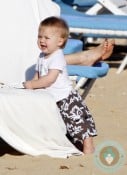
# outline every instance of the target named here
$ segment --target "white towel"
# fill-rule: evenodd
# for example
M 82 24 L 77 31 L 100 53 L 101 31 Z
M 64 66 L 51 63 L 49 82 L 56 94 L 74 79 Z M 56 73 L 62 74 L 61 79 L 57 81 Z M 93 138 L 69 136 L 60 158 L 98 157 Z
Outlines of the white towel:
M 60 115 L 59 111 L 53 98 L 44 90 L 30 90 L 10 88 L 1 88 L 0 91 L 0 135 L 6 142 L 19 151 L 23 153 L 35 156 L 40 155 L 48 155 L 54 157 L 62 157 L 64 158 L 76 154 L 81 156 L 81 152 L 76 149 L 68 140 L 65 135 L 66 129 L 63 121 Z

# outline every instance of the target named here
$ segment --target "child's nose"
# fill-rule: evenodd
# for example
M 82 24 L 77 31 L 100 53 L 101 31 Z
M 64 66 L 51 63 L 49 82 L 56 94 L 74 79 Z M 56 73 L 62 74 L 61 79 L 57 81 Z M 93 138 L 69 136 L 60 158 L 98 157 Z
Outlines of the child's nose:
M 45 40 L 45 38 L 43 36 L 40 40 L 40 42 L 44 42 Z

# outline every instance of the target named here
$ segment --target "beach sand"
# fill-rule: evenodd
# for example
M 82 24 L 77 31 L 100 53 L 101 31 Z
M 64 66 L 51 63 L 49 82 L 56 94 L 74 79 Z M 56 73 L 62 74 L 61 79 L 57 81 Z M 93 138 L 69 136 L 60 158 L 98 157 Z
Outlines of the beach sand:
M 110 68 L 108 75 L 103 78 L 97 79 L 94 85 L 88 95 L 86 99 L 86 103 L 93 115 L 96 125 L 98 132 L 98 136 L 94 138 L 95 146 L 109 140 L 115 141 L 119 143 L 123 148 L 127 155 L 127 72 L 126 68 L 121 74 L 116 74 L 117 69 L 119 65 L 119 62 L 115 61 L 113 62 L 109 62 Z M 53 158 L 46 156 L 42 156 L 34 157 L 26 155 L 22 155 L 12 149 L 1 141 L 0 146 L 0 175 L 79 175 L 77 174 L 84 175 L 104 175 L 108 173 L 98 168 L 93 161 L 94 155 L 75 156 L 65 159 Z M 127 175 L 127 157 L 125 163 L 119 170 L 111 174 L 120 175 Z

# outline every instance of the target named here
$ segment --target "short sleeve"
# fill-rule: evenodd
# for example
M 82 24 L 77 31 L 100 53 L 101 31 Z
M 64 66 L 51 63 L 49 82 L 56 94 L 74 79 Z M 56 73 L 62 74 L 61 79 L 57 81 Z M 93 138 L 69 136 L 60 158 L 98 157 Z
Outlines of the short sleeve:
M 35 66 L 35 71 L 39 71 L 39 57 Z
M 63 71 L 64 67 L 65 69 L 66 63 L 63 52 L 61 50 L 59 51 L 54 53 L 51 58 L 48 69 L 57 69 Z

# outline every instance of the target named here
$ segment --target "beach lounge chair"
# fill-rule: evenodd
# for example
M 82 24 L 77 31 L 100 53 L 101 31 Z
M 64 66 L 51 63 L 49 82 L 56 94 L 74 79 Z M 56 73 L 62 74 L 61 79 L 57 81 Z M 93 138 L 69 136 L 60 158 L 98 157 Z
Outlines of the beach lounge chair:
M 60 6 L 61 12 L 61 17 L 62 17 L 68 22 L 70 30 L 70 32 L 83 33 L 84 36 L 103 37 L 112 37 L 123 38 L 127 38 L 127 26 L 125 25 L 127 21 L 127 17 L 126 16 L 118 15 L 107 14 L 97 15 L 87 15 L 83 13 L 73 9 L 73 8 L 59 0 L 58 3 L 57 0 L 56 0 L 57 4 Z M 54 1 L 55 3 L 55 0 Z
M 88 0 L 82 1 L 84 0 L 62 0 L 63 2 L 69 5 L 73 6 L 74 9 L 87 9 L 91 7 L 97 3 L 97 0 Z
M 69 76 L 72 81 L 75 81 L 74 85 L 75 84 L 74 88 L 79 91 L 82 96 L 82 97 L 84 100 L 93 85 L 96 79 L 99 78 L 106 76 L 108 72 L 109 68 L 108 64 L 103 62 L 99 62 L 92 66 L 88 66 L 72 65 L 68 65 L 67 67 Z M 73 39 L 69 38 L 66 45 L 64 49 L 64 54 L 69 54 L 82 51 L 83 47 L 83 43 L 82 41 L 77 39 Z
M 97 0 L 97 3 L 89 9 L 87 9 L 89 10 L 85 13 L 91 15 L 100 13 L 100 11 L 103 11 L 101 10 L 106 9 L 112 13 L 116 15 L 127 15 L 127 1 L 125 0 Z
M 104 10 L 102 9 L 107 9 L 109 11 L 113 14 L 116 15 L 125 15 L 126 17 L 127 13 L 127 1 L 125 0 L 98 0 L 96 4 L 87 11 L 86 14 L 92 15 L 95 14 L 93 15 L 100 13 L 102 13 L 100 12 Z M 126 55 L 123 60 L 117 72 L 118 74 L 124 69 L 127 64 L 127 55 Z
M 68 5 L 64 3 L 61 1 L 59 1 L 58 5 L 60 6 L 61 10 L 61 17 L 66 20 L 69 25 L 70 31 L 72 33 L 76 33 L 81 34 L 81 33 L 86 37 L 101 37 L 105 38 L 109 37 L 114 38 L 127 38 L 127 25 L 125 25 L 127 22 L 127 17 L 122 15 L 105 14 L 99 15 L 91 15 L 85 14 L 81 12 L 75 10 Z M 118 73 L 120 73 L 123 69 L 123 62 L 122 62 L 117 72 Z M 125 63 L 127 59 L 125 59 L 124 57 Z M 122 65 L 122 69 L 121 67 Z
M 67 68 L 69 76 L 72 81 L 75 81 L 75 85 L 74 87 L 75 89 L 80 91 L 80 95 L 81 94 L 83 99 L 85 99 L 85 98 L 93 85 L 96 79 L 99 78 L 106 76 L 108 72 L 109 68 L 108 64 L 103 62 L 99 62 L 92 66 L 88 66 L 72 65 L 68 65 Z M 83 47 L 83 42 L 81 40 L 69 38 L 66 45 L 64 49 L 64 54 L 69 54 L 82 51 Z
M 79 52 L 83 50 L 83 42 L 81 40 L 77 39 L 69 38 L 63 51 L 64 51 L 64 54 L 69 54 Z
M 88 6 L 86 7 L 90 6 L 89 7 L 94 5 L 97 1 L 98 0 L 62 0 L 64 3 L 69 4 L 73 6 L 77 5 L 78 6 Z
M 107 63 L 103 62 L 99 62 L 95 64 L 96 65 L 91 66 L 69 65 L 67 67 L 69 75 L 71 79 L 76 81 L 76 84 L 74 88 L 79 91 L 83 99 L 85 99 L 88 94 L 88 93 L 93 85 L 96 79 L 99 78 L 103 77 L 107 75 L 109 69 L 109 65 Z

